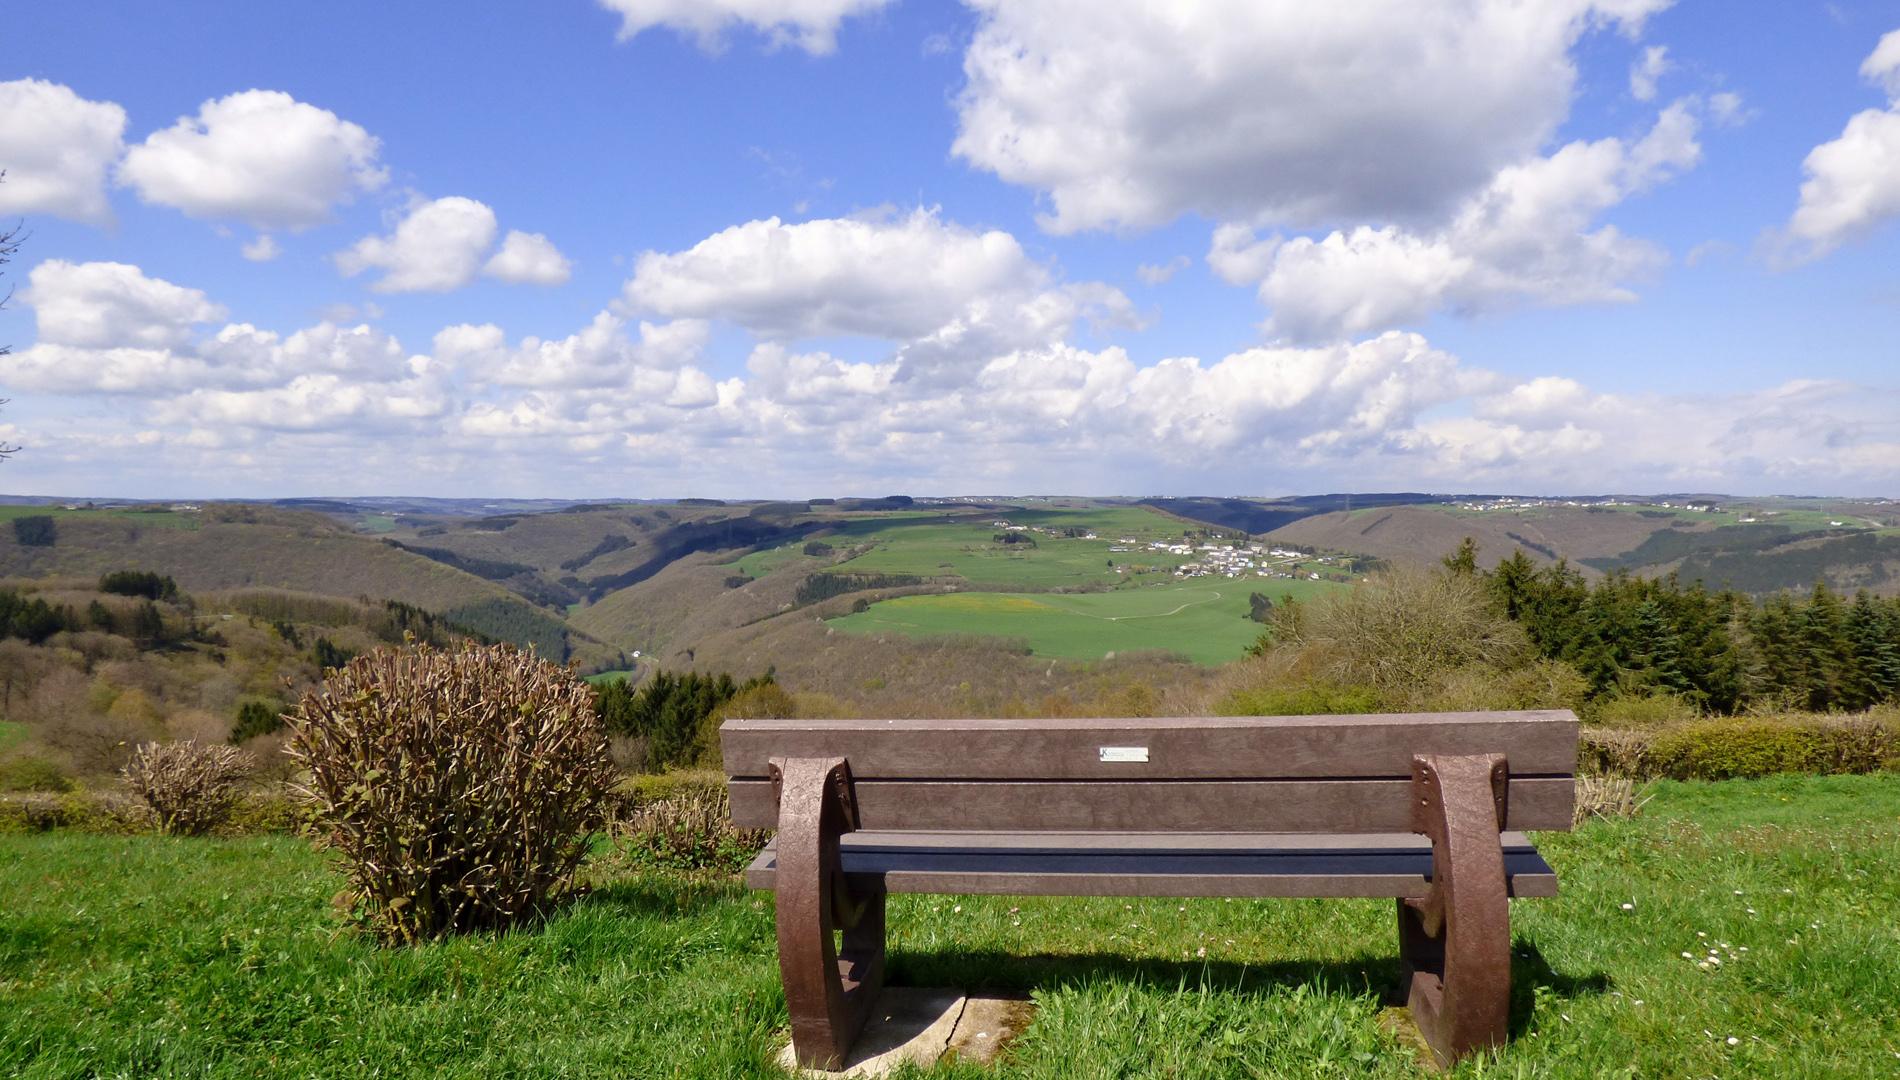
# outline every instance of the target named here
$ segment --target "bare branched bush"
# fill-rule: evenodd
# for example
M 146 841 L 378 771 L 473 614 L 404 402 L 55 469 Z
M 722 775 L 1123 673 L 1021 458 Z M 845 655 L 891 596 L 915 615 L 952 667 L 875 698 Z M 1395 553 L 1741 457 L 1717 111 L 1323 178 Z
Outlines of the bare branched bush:
M 633 863 L 677 869 L 717 868 L 735 871 L 742 869 L 770 838 L 769 830 L 736 829 L 731 823 L 728 791 L 717 779 L 710 784 L 687 786 L 638 807 L 613 829 L 617 848 Z
M 1362 586 L 1277 613 L 1271 628 L 1276 650 L 1295 650 L 1304 655 L 1299 667 L 1333 685 L 1369 687 L 1394 708 L 1426 705 L 1450 673 L 1476 666 L 1496 672 L 1520 669 L 1531 660 L 1531 648 L 1521 629 L 1492 609 L 1479 582 L 1469 576 L 1414 569 L 1384 571 Z
M 203 744 L 188 740 L 164 743 L 150 742 L 139 745 L 121 773 L 131 790 L 151 808 L 159 830 L 170 835 L 202 835 L 229 817 L 247 771 L 249 757 L 237 748 L 223 744 Z
M 577 869 L 616 775 L 606 736 L 594 711 L 592 690 L 566 670 L 513 647 L 463 645 L 451 651 L 422 646 L 369 653 L 336 670 L 289 715 L 286 751 L 308 774 L 307 792 L 319 841 L 338 853 L 361 921 L 385 941 L 406 942 L 451 932 L 508 925 L 538 915 Z

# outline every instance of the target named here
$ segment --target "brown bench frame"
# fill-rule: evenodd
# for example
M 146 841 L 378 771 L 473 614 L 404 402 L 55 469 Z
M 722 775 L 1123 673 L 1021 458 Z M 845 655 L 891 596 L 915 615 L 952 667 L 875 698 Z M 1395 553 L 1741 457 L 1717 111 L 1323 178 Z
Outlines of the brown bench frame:
M 1502 835 L 1509 817 L 1510 770 L 1504 754 L 1435 754 L 1413 756 L 1411 830 L 1430 840 L 1432 872 L 1425 896 L 1398 898 L 1397 910 L 1403 985 L 1412 1017 L 1442 1065 L 1506 1042 L 1510 982 L 1508 896 Z M 841 840 L 860 828 L 859 803 L 847 757 L 771 757 L 767 769 L 777 810 L 776 850 L 760 857 L 776 859 L 771 881 L 776 896 L 778 953 L 797 1061 L 807 1068 L 837 1068 L 844 1062 L 884 981 L 886 889 L 851 880 L 844 870 Z M 725 733 L 787 722 L 729 721 Z

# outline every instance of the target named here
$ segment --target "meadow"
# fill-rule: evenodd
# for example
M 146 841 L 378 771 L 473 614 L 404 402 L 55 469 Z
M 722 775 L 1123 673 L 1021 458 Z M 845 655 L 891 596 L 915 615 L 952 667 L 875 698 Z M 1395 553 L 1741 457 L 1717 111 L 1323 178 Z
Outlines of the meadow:
M 831 620 L 828 625 L 848 632 L 870 634 L 895 633 L 908 636 L 977 635 L 1020 639 L 1034 654 L 1097 661 L 1109 654 L 1159 650 L 1179 653 L 1201 664 L 1214 665 L 1238 658 L 1260 635 L 1263 627 L 1249 619 L 1249 593 L 1258 591 L 1276 601 L 1289 594 L 1302 601 L 1346 586 L 1324 581 L 1251 578 L 1203 578 L 1181 583 L 1086 593 L 1022 593 L 968 592 L 897 597 L 870 605 L 867 610 Z
M 767 1077 L 784 1038 L 785 1011 L 774 960 L 772 902 L 722 875 L 639 871 L 604 847 L 586 869 L 592 889 L 534 928 L 386 949 L 342 928 L 330 901 L 341 880 L 301 841 L 281 836 L 195 840 L 54 833 L 0 838 L 0 1073 L 15 1077 L 345 1075 Z M 1514 903 L 1512 1043 L 1498 1054 L 1463 1063 L 1452 1076 L 1617 1076 L 1890 1077 L 1900 1065 L 1900 939 L 1900 774 L 1877 775 L 1659 785 L 1641 816 L 1538 837 L 1563 882 L 1559 898 Z M 891 983 L 980 987 L 1032 995 L 1036 1019 L 992 1068 L 950 1063 L 905 1075 L 961 1078 L 1419 1076 L 1419 1057 L 1389 1025 L 1398 976 L 1390 901 L 1249 901 L 902 896 L 891 901 Z

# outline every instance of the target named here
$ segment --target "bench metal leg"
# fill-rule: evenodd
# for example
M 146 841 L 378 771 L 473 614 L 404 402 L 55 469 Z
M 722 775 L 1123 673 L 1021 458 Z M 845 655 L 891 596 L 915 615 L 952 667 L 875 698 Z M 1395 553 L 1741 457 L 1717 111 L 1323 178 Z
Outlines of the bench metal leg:
M 884 980 L 885 894 L 880 891 L 854 894 L 840 869 L 839 838 L 857 827 L 857 811 L 846 760 L 836 759 L 772 759 L 771 771 L 779 796 L 775 889 L 779 961 L 791 1023 L 794 1055 L 803 1068 L 839 1069 L 861 1029 Z M 834 932 L 841 932 L 842 946 L 834 942 Z
M 1510 984 L 1508 903 L 1500 835 L 1505 818 L 1508 769 L 1501 755 L 1415 757 L 1414 761 L 1415 830 L 1430 837 L 1433 847 L 1432 891 L 1422 899 L 1400 899 L 1398 906 L 1400 948 L 1409 1010 L 1441 1065 L 1449 1065 L 1469 1053 L 1505 1044 Z

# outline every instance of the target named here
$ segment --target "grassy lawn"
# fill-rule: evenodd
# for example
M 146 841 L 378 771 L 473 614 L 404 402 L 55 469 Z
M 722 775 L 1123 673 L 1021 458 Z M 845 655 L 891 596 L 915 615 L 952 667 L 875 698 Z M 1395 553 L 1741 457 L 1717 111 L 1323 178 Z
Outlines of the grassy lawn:
M 899 633 L 911 636 L 966 634 L 1018 638 L 1040 655 L 1081 659 L 1101 659 L 1106 653 L 1161 649 L 1181 653 L 1202 664 L 1219 664 L 1238 658 L 1263 628 L 1248 619 L 1250 592 L 1261 592 L 1277 601 L 1288 593 L 1302 600 L 1345 586 L 1323 581 L 1246 578 L 1210 578 L 1175 584 L 1073 594 L 964 593 L 899 597 L 873 604 L 866 611 L 831 620 L 830 625 L 856 633 Z
M 722 879 L 617 875 L 596 867 L 597 888 L 535 930 L 382 950 L 341 929 L 328 903 L 339 882 L 300 841 L 274 837 L 216 841 L 50 834 L 0 840 L 0 1076 L 767 1076 L 786 1021 L 774 963 L 771 901 Z M 1661 786 L 1642 817 L 1541 839 L 1564 884 L 1561 898 L 1514 904 L 1513 1043 L 1499 1055 L 1462 1065 L 1457 1076 L 1611 1076 L 1892 1077 L 1900 1064 L 1900 776 L 1890 775 Z M 890 916 L 893 983 L 986 986 L 1033 993 L 1038 1017 L 994 1070 L 944 1065 L 929 1076 L 1417 1077 L 1417 1058 L 1380 1024 L 1397 976 L 1391 902 L 958 898 L 894 897 Z

